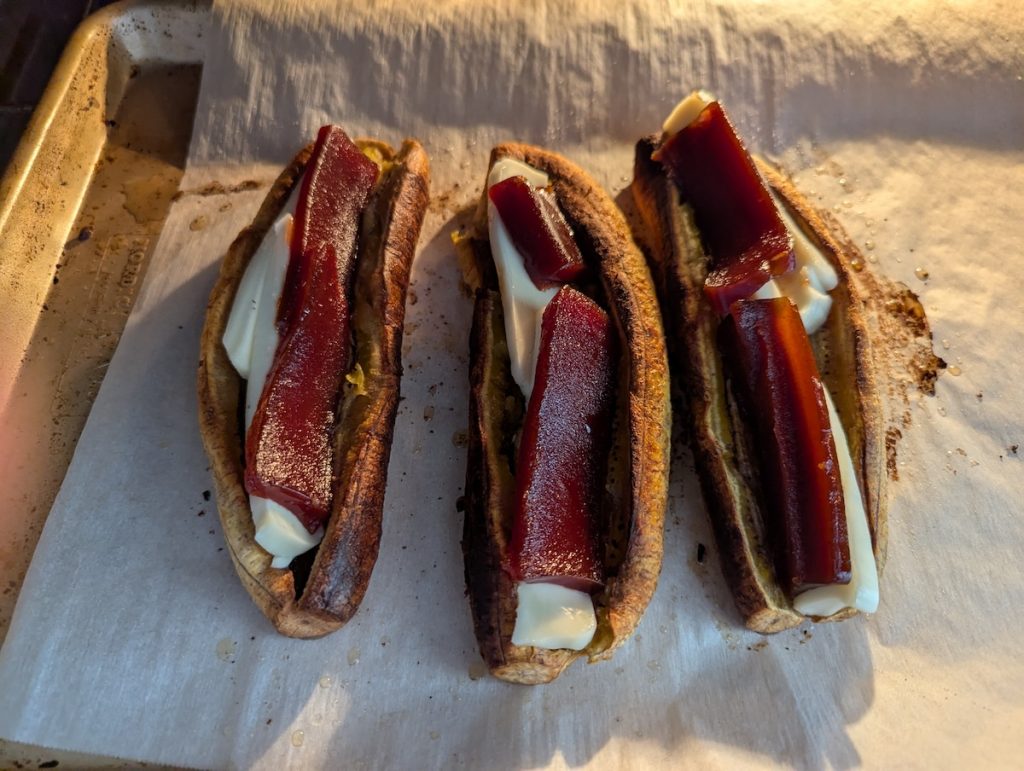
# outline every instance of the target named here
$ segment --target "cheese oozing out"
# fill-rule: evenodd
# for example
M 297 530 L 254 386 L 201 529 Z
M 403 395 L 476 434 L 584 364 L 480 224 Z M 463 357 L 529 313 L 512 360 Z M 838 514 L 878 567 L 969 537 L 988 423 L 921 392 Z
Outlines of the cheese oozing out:
M 540 344 L 541 322 L 544 310 L 557 293 L 559 287 L 539 290 L 526 271 L 524 259 L 512 241 L 496 207 L 488 200 L 488 225 L 491 250 L 498 276 L 512 375 L 528 403 L 533 389 Z M 538 582 L 530 583 L 522 582 L 517 585 L 518 606 L 511 643 L 550 649 L 581 650 L 589 644 L 596 629 L 596 615 L 592 599 L 589 594 L 550 583 Z M 551 181 L 546 173 L 515 159 L 503 158 L 494 163 L 486 179 L 489 187 L 513 176 L 522 176 L 534 188 L 546 188 Z
M 832 297 L 827 293 L 838 285 L 838 273 L 819 248 L 808 237 L 791 216 L 776 195 L 771 194 L 781 218 L 793 240 L 795 263 L 795 270 L 770 280 L 751 297 L 758 299 L 769 299 L 783 296 L 787 297 L 796 305 L 808 335 L 817 331 L 827 320 L 832 304 Z
M 845 433 L 830 396 L 825 388 L 830 423 L 839 463 L 851 559 L 851 582 L 846 585 L 827 585 L 806 591 L 794 598 L 794 609 L 805 615 L 828 616 L 848 607 L 867 612 L 875 612 L 879 599 L 878 577 L 866 512 Z M 778 212 L 793 240 L 795 263 L 793 271 L 770 280 L 752 295 L 752 299 L 769 299 L 786 296 L 796 306 L 808 335 L 818 331 L 827 319 L 833 302 L 828 292 L 838 285 L 838 273 L 826 256 L 795 221 L 777 195 L 769 189 Z M 663 125 L 666 138 L 688 126 L 715 97 L 706 91 L 695 91 L 680 101 Z
M 251 259 L 239 284 L 222 340 L 230 361 L 240 376 L 246 380 L 245 412 L 245 429 L 249 429 L 279 342 L 276 321 L 278 304 L 283 288 L 289 260 L 292 229 L 301 183 L 297 183 L 277 220 L 273 224 Z M 312 535 L 293 513 L 274 501 L 256 496 L 250 496 L 250 506 L 253 516 L 256 542 L 273 556 L 272 568 L 286 568 L 295 557 L 316 546 L 324 536 L 322 528 Z

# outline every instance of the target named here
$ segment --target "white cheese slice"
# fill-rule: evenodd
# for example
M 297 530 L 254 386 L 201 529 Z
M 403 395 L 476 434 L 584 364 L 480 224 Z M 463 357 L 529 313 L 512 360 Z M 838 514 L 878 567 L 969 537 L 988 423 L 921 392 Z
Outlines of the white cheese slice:
M 250 375 L 247 379 L 245 413 L 247 431 L 250 426 L 279 343 L 279 336 L 276 324 L 279 302 L 284 286 L 290 254 L 289 242 L 293 224 L 293 214 L 286 212 L 275 223 L 264 239 L 264 245 L 268 245 L 266 270 L 261 292 L 258 299 L 251 354 Z
M 265 239 L 251 259 L 240 281 L 222 339 L 223 344 L 232 365 L 241 377 L 247 379 L 249 376 L 255 323 L 258 310 L 258 302 L 262 291 L 271 248 L 269 239 Z
M 832 298 L 826 293 L 818 290 L 814 285 L 810 277 L 810 270 L 806 267 L 801 267 L 775 279 L 781 293 L 792 301 L 796 305 L 808 335 L 814 334 L 825 322 L 832 306 Z
M 276 321 L 278 305 L 284 284 L 290 255 L 290 238 L 301 184 L 296 184 L 280 215 L 268 231 L 252 258 L 240 282 L 222 340 L 229 358 L 239 375 L 246 379 L 245 428 L 249 429 L 279 343 Z M 323 537 L 322 529 L 311 535 L 294 514 L 276 502 L 250 495 L 250 505 L 256 530 L 255 541 L 273 556 L 272 567 L 286 568 L 293 558 L 316 546 Z
M 697 117 L 708 105 L 717 100 L 712 94 L 703 90 L 698 90 L 693 92 L 679 102 L 663 123 L 663 130 L 666 137 L 673 135 L 693 122 Z
M 512 242 L 505 226 L 493 203 L 488 202 L 490 244 L 498 276 L 504 314 L 504 320 L 511 365 L 511 374 L 528 402 L 533 388 L 540 343 L 541 323 L 544 310 L 558 291 L 558 287 L 541 290 L 536 287 L 526 270 L 522 257 Z
M 593 638 L 597 625 L 593 602 L 589 594 L 550 583 L 524 583 L 517 584 L 518 605 L 515 625 L 511 640 L 513 644 L 551 649 L 583 650 Z
M 314 534 L 310 534 L 293 513 L 274 501 L 250 495 L 250 503 L 255 529 L 255 539 L 258 544 L 273 556 L 272 568 L 286 568 L 294 557 L 304 553 L 315 546 L 322 540 L 323 531 L 322 527 Z
M 845 433 L 829 393 L 825 389 L 825 398 L 836 449 L 844 497 L 852 576 L 849 584 L 817 587 L 798 595 L 794 600 L 794 609 L 803 615 L 828 616 L 848 607 L 867 613 L 876 612 L 879 601 L 879 588 L 878 575 L 866 513 L 855 469 L 851 458 Z
M 544 172 L 516 159 L 508 158 L 501 158 L 494 163 L 489 172 L 486 185 L 489 187 L 514 176 L 522 176 L 533 188 L 546 188 L 550 183 L 549 176 Z
M 513 377 L 528 403 L 532 391 L 540 342 L 541 321 L 544 309 L 558 291 L 558 287 L 541 290 L 536 287 L 526 270 L 523 257 L 513 243 L 495 206 L 488 200 L 489 241 L 497 272 L 504 313 L 504 320 Z M 524 176 L 531 186 L 542 188 L 550 184 L 547 174 L 516 160 L 507 158 L 496 161 L 488 176 L 488 187 L 513 176 Z
M 222 340 L 229 359 L 240 376 L 248 381 L 247 394 L 246 429 L 252 418 L 249 395 L 254 382 L 259 386 L 255 396 L 258 401 L 270 364 L 265 362 L 265 348 L 272 345 L 270 352 L 271 361 L 277 346 L 276 318 L 277 302 L 281 293 L 290 252 L 289 243 L 292 222 L 297 203 L 300 185 L 296 185 L 278 218 L 270 228 L 251 259 L 239 284 Z M 267 308 L 267 299 L 273 307 Z
M 774 280 L 769 280 L 750 296 L 750 299 L 757 300 L 764 300 L 780 298 L 784 296 L 778 283 Z

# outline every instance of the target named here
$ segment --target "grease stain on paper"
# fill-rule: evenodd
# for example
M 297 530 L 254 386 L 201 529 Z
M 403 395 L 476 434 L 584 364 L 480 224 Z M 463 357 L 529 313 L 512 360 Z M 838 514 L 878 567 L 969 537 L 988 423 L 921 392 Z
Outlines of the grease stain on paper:
M 226 662 L 233 663 L 237 650 L 237 642 L 227 638 L 220 639 L 216 646 L 216 654 L 219 659 Z

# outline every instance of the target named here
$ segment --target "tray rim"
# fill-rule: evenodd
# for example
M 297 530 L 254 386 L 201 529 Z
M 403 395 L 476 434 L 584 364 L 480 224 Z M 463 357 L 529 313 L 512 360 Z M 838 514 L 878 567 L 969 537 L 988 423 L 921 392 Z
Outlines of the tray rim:
M 53 132 L 60 131 L 59 119 L 71 92 L 88 69 L 88 57 L 95 54 L 98 47 L 121 44 L 129 64 L 170 63 L 185 65 L 203 65 L 205 42 L 183 39 L 178 42 L 143 24 L 132 24 L 139 16 L 158 15 L 164 18 L 196 16 L 188 23 L 205 27 L 212 0 L 121 0 L 91 14 L 81 21 L 69 38 L 38 102 L 0 178 L 0 266 L 11 257 L 10 235 L 24 231 L 27 222 L 18 210 L 25 205 L 25 197 L 36 192 L 35 177 L 45 171 L 40 166 L 50 144 L 55 152 Z M 135 764 L 126 758 L 24 743 L 0 736 L 0 767 L 14 762 L 33 763 L 51 758 L 74 767 L 86 764 L 91 767 L 130 767 Z M 11 336 L 0 341 L 12 366 L 0 371 L 0 421 L 11 405 L 12 390 L 21 375 L 23 364 L 38 322 L 39 313 L 29 318 L 8 319 L 5 323 L 17 327 Z M 73 224 L 94 175 L 94 164 L 88 164 L 79 176 L 80 194 L 70 196 L 67 210 L 50 212 L 54 222 Z M 124 39 L 128 34 L 154 41 L 153 55 L 138 55 Z M 102 69 L 103 76 L 93 90 L 103 94 L 112 74 L 109 69 Z M 125 94 L 122 88 L 113 104 L 106 107 L 116 110 Z M 54 251 L 49 243 L 43 254 L 48 258 Z M 44 523 L 49 509 L 48 504 L 40 516 Z M 21 592 L 20 580 L 15 590 L 15 598 Z M 45 302 L 45 294 L 38 304 Z

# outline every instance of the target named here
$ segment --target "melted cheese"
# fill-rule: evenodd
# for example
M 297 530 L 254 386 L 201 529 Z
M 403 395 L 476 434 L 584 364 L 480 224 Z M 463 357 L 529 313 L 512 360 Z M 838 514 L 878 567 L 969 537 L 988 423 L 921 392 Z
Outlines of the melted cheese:
M 833 302 L 828 293 L 838 285 L 838 274 L 829 260 L 796 223 L 773 192 L 772 196 L 779 214 L 793 240 L 795 263 L 795 270 L 770 280 L 752 296 L 756 299 L 768 299 L 785 295 L 796 305 L 808 335 L 817 331 L 827 320 Z
M 561 649 L 581 650 L 589 644 L 595 634 L 597 623 L 593 602 L 589 594 L 554 584 L 544 583 L 520 583 L 517 587 L 518 602 L 515 625 L 511 640 L 513 644 L 551 649 Z
M 246 431 L 249 428 L 279 341 L 276 325 L 277 306 L 283 287 L 290 254 L 290 240 L 299 187 L 298 183 L 278 218 L 270 228 L 251 259 L 239 284 L 222 340 L 230 361 L 240 376 L 246 379 Z
M 242 378 L 249 379 L 255 323 L 258 310 L 258 299 L 262 293 L 267 264 L 273 250 L 271 244 L 272 239 L 265 239 L 253 256 L 239 284 L 234 301 L 222 339 L 223 344 L 233 367 Z
M 820 292 L 829 292 L 838 285 L 839 278 L 836 270 L 826 256 L 808 237 L 791 216 L 776 194 L 770 190 L 774 202 L 781 218 L 793 240 L 795 261 L 797 270 L 806 268 L 813 286 Z
M 787 273 L 765 283 L 758 291 L 751 295 L 751 299 L 772 299 L 780 297 L 787 297 L 796 306 L 808 335 L 812 334 L 824 324 L 831 309 L 832 301 L 830 296 L 816 288 L 807 267 L 803 267 Z
M 250 503 L 255 529 L 255 539 L 258 544 L 273 556 L 272 568 L 286 568 L 295 557 L 313 548 L 323 539 L 323 528 L 318 529 L 316 533 L 310 534 L 293 513 L 274 501 L 250 495 Z

